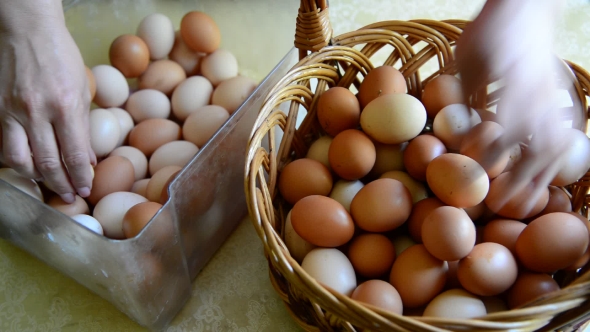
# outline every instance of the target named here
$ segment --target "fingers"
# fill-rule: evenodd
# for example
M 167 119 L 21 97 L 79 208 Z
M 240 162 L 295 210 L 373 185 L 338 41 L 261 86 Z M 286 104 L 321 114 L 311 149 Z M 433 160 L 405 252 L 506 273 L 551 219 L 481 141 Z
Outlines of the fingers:
M 60 195 L 62 199 L 67 203 L 73 203 L 75 199 L 73 186 L 70 182 L 66 169 L 62 163 L 52 124 L 45 122 L 32 123 L 29 129 L 29 136 L 31 140 L 31 146 L 36 167 L 44 179 L 47 186 L 55 192 Z
M 62 158 L 68 173 L 72 184 L 78 194 L 82 197 L 89 197 L 92 184 L 92 175 L 90 169 L 91 158 L 89 148 L 88 126 L 84 126 L 85 122 L 82 116 L 77 115 L 87 113 L 83 108 L 82 104 L 75 105 L 78 109 L 74 111 L 64 113 L 71 114 L 76 114 L 76 116 L 65 118 L 57 118 L 55 124 L 55 131 L 62 154 Z
M 2 144 L 1 148 L 2 154 L 2 159 L 8 166 L 12 168 L 20 174 L 31 179 L 37 179 L 41 177 L 40 173 L 36 170 L 28 143 L 28 138 L 23 126 L 15 120 L 7 118 L 2 125 Z

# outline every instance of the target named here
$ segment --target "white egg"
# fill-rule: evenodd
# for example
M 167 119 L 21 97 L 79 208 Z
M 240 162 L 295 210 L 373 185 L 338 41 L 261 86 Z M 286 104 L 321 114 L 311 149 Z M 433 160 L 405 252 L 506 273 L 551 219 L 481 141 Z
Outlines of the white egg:
M 219 49 L 203 58 L 201 65 L 201 73 L 215 86 L 219 85 L 223 81 L 238 76 L 238 63 L 236 57 L 229 51 L 223 49 Z
M 119 141 L 121 131 L 119 121 L 115 114 L 105 109 L 98 108 L 90 111 L 89 115 L 90 137 L 91 146 L 97 157 L 103 157 L 107 155 L 116 148 Z
M 151 156 L 149 162 L 149 173 L 153 175 L 159 170 L 164 167 L 173 165 L 181 167 L 185 167 L 200 149 L 194 144 L 188 141 L 178 140 L 180 141 L 175 141 L 169 142 L 159 147 Z
M 427 306 L 424 311 L 423 316 L 428 317 L 438 317 L 462 319 L 467 319 L 485 316 L 487 313 L 484 303 L 476 296 L 462 289 L 450 289 L 436 296 Z
M 135 122 L 138 123 L 144 120 L 154 118 L 161 118 L 165 119 L 169 117 L 171 110 L 171 104 L 169 99 L 163 92 L 153 89 L 144 89 L 133 93 L 129 98 L 126 104 L 126 109 L 132 117 Z
M 312 143 L 309 148 L 306 157 L 307 158 L 313 159 L 320 162 L 330 170 L 331 168 L 329 161 L 328 155 L 329 147 L 333 139 L 332 137 L 326 135 L 319 138 Z
M 299 236 L 294 229 L 292 225 L 291 218 L 291 211 L 288 212 L 285 223 L 285 243 L 292 257 L 300 263 L 308 253 L 316 247 L 316 246 L 310 243 Z
M 334 199 L 344 206 L 346 210 L 350 213 L 350 205 L 353 199 L 356 195 L 364 186 L 363 182 L 359 180 L 354 180 L 350 181 L 344 180 L 338 180 L 334 185 L 330 194 L 330 198 Z
M 315 248 L 308 253 L 303 260 L 301 267 L 312 277 L 316 279 L 319 283 L 345 295 L 350 296 L 357 286 L 355 271 L 350 261 L 342 252 L 337 249 L 331 248 Z
M 112 66 L 108 65 L 98 65 L 92 68 L 92 72 L 94 76 L 96 84 L 96 94 L 93 101 L 100 107 L 106 108 L 113 107 L 119 107 L 124 104 L 129 96 L 129 86 L 125 77 L 119 70 Z
M 123 239 L 124 237 L 122 226 L 123 217 L 128 210 L 137 204 L 148 201 L 144 196 L 130 192 L 114 192 L 103 197 L 96 205 L 93 211 L 93 216 L 102 226 L 105 236 L 115 239 Z
M 137 181 L 145 178 L 147 174 L 148 166 L 148 160 L 142 151 L 134 147 L 130 146 L 122 146 L 115 149 L 111 152 L 109 156 L 121 156 L 126 158 L 131 161 L 133 165 L 135 173 L 135 181 Z
M 160 13 L 154 13 L 145 17 L 140 23 L 135 34 L 145 42 L 148 47 L 150 54 L 150 60 L 158 60 L 163 59 L 168 56 L 174 44 L 175 36 L 175 30 L 172 21 L 167 16 Z
M 120 132 L 119 139 L 116 147 L 122 146 L 125 142 L 130 132 L 134 127 L 134 123 L 133 119 L 129 113 L 125 110 L 120 108 L 108 108 L 107 110 L 113 113 L 117 118 L 119 122 Z
M 202 76 L 192 76 L 185 80 L 176 87 L 172 95 L 171 101 L 172 107 L 172 111 L 177 118 L 183 121 L 188 118 L 189 115 L 198 109 L 209 104 L 213 90 L 211 82 Z
M 89 215 L 83 214 L 79 214 L 77 215 L 71 216 L 72 219 L 85 227 L 98 234 L 103 235 L 103 229 L 101 225 L 98 221 L 98 220 L 93 217 Z

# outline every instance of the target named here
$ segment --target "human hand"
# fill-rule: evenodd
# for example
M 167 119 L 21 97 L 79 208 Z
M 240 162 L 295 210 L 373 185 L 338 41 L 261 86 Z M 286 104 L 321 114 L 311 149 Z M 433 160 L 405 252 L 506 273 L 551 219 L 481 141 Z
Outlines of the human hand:
M 500 80 L 503 86 L 496 112 L 497 122 L 504 127 L 505 133 L 487 147 L 486 159 L 478 161 L 484 164 L 491 164 L 515 145 L 520 143 L 525 145 L 521 160 L 508 173 L 510 186 L 490 192 L 489 201 L 497 203 L 491 209 L 496 211 L 528 185 L 533 184 L 531 195 L 523 203 L 532 205 L 542 194 L 564 163 L 567 143 L 571 138 L 567 131 L 562 130 L 562 113 L 556 106 L 556 75 L 559 71 L 556 57 L 553 53 L 553 30 L 559 11 L 559 1 L 521 1 L 498 0 L 488 1 L 476 19 L 468 25 L 457 44 L 456 59 L 466 95 L 470 95 L 478 89 L 493 81 Z
M 76 193 L 83 197 L 89 196 L 92 184 L 91 163 L 96 165 L 96 158 L 90 146 L 88 116 L 90 100 L 90 94 L 84 65 L 80 52 L 65 25 L 62 12 L 49 12 L 45 16 L 34 18 L 33 26 L 17 26 L 8 24 L 4 17 L 0 29 L 0 121 L 2 136 L 2 144 L 0 148 L 0 158 L 7 166 L 11 167 L 24 176 L 35 179 L 41 179 L 66 202 L 73 202 Z

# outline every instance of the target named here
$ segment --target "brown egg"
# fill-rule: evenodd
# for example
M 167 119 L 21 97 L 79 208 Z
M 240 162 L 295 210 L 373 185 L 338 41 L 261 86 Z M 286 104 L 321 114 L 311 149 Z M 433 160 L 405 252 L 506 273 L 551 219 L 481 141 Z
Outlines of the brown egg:
M 203 53 L 196 52 L 190 49 L 183 41 L 179 30 L 175 33 L 175 39 L 172 50 L 171 50 L 169 55 L 169 59 L 174 61 L 178 63 L 185 71 L 187 77 L 197 75 L 199 71 L 202 58 L 206 55 Z
M 181 36 L 188 47 L 195 51 L 205 53 L 212 53 L 218 48 L 221 42 L 221 33 L 215 21 L 208 15 L 202 12 L 196 11 L 191 11 L 184 15 L 181 21 L 180 28 Z
M 378 278 L 384 276 L 390 271 L 395 259 L 395 248 L 392 242 L 385 236 L 381 234 L 372 234 L 369 233 L 356 236 L 351 242 L 348 251 L 348 257 L 357 273 L 362 276 L 368 278 Z
M 360 116 L 360 105 L 355 95 L 348 89 L 341 87 L 332 87 L 322 94 L 319 99 L 317 106 L 317 115 L 320 124 L 328 135 L 335 136 L 342 131 L 348 129 L 355 129 L 359 126 Z
M 176 123 L 167 119 L 147 119 L 136 125 L 131 131 L 129 135 L 129 145 L 135 147 L 145 154 L 145 156 L 149 158 L 156 149 L 165 144 L 182 138 L 182 131 L 180 126 Z
M 534 216 L 541 212 L 547 205 L 549 198 L 549 190 L 545 189 L 536 201 L 531 201 L 530 197 L 535 183 L 530 183 L 524 187 L 518 192 L 513 195 L 511 199 L 501 206 L 501 202 L 504 198 L 503 189 L 510 185 L 510 173 L 506 172 L 501 174 L 490 182 L 490 187 L 489 192 L 485 200 L 486 205 L 497 214 L 503 217 L 513 219 L 520 220 Z
M 169 96 L 171 95 L 174 90 L 180 83 L 186 79 L 186 74 L 183 68 L 177 63 L 171 60 L 164 59 L 151 62 L 147 69 L 143 73 L 142 75 L 138 77 L 138 85 L 139 89 L 151 89 L 158 90 Z
M 457 77 L 445 74 L 437 77 L 426 84 L 423 91 L 421 100 L 425 107 L 430 118 L 434 119 L 439 111 L 446 106 L 453 104 L 464 103 L 464 99 L 462 89 L 462 83 Z
M 90 204 L 95 205 L 105 196 L 113 192 L 126 191 L 130 191 L 135 180 L 134 168 L 132 163 L 127 158 L 120 156 L 110 156 L 98 163 L 96 167 L 94 168 L 95 174 L 93 181 L 91 193 L 87 199 Z
M 558 187 L 552 186 L 548 186 L 549 193 L 549 197 L 548 202 L 546 206 L 537 216 L 539 216 L 550 213 L 555 212 L 572 212 L 572 206 L 571 201 L 568 195 L 564 190 Z
M 93 101 L 96 94 L 96 82 L 95 78 L 91 69 L 86 66 L 85 67 L 86 73 L 88 81 L 89 88 L 90 94 L 90 101 Z
M 369 175 L 375 177 L 379 177 L 383 174 L 390 171 L 401 171 L 405 170 L 404 163 L 403 155 L 408 143 L 406 142 L 399 144 L 384 144 L 374 141 L 376 152 L 376 158 L 375 163 Z
M 571 265 L 565 268 L 564 269 L 564 270 L 569 271 L 576 271 L 581 268 L 585 266 L 590 260 L 590 240 L 589 241 L 589 247 L 587 248 L 585 253 L 575 262 Z M 569 213 L 575 216 L 583 222 L 586 227 L 588 231 L 589 239 L 590 239 L 590 222 L 587 217 L 582 216 L 578 213 L 571 212 Z
M 401 315 L 403 311 L 403 307 L 402 300 L 397 290 L 390 284 L 382 280 L 368 280 L 358 286 L 353 292 L 351 298 L 354 300 L 372 305 L 379 308 Z
M 519 161 L 521 160 L 522 156 L 522 148 L 520 144 L 516 144 L 511 148 L 509 150 L 509 154 L 510 156 L 507 163 L 506 167 L 503 172 L 507 172 L 511 170 L 514 165 Z
M 496 219 L 489 222 L 484 226 L 482 238 L 482 242 L 492 242 L 500 244 L 508 248 L 516 257 L 516 242 L 519 236 L 527 225 L 517 220 L 505 219 Z
M 354 224 L 352 219 L 348 213 L 340 203 L 328 197 L 317 195 L 312 195 L 300 199 L 293 207 L 291 211 L 291 219 L 292 225 L 296 233 L 309 243 L 322 247 L 337 247 L 346 243 L 352 239 L 354 232 Z
M 515 259 L 511 252 L 505 247 L 496 243 L 487 242 L 475 245 L 472 251 L 464 258 L 460 260 L 457 272 L 458 278 L 462 286 L 471 293 L 482 296 L 492 296 L 500 294 L 510 288 L 516 279 L 518 274 L 518 267 Z
M 555 291 L 561 290 L 556 281 L 549 275 L 544 273 L 521 272 L 512 287 L 507 291 L 509 308 L 514 309 L 527 303 L 539 297 Z
M 329 149 L 329 160 L 334 172 L 344 179 L 349 180 L 357 180 L 367 175 L 374 166 L 376 158 L 376 151 L 373 142 L 369 139 L 367 135 L 360 131 L 355 129 L 349 129 L 343 131 L 334 137 Z
M 213 92 L 211 99 L 211 104 L 220 106 L 226 109 L 232 115 L 240 106 L 252 93 L 256 88 L 256 82 L 249 78 L 244 76 L 236 76 L 220 83 Z
M 185 120 L 182 128 L 183 138 L 199 147 L 201 147 L 207 143 L 211 138 L 225 123 L 229 119 L 230 115 L 223 107 L 215 105 L 208 105 L 199 108 L 189 115 L 187 119 Z
M 156 172 L 150 179 L 146 188 L 146 197 L 149 201 L 156 202 L 160 202 L 161 196 L 166 184 L 169 183 L 169 179 L 177 175 L 181 168 L 181 167 L 173 165 L 164 167 Z
M 109 51 L 109 58 L 111 65 L 120 70 L 126 78 L 135 78 L 141 75 L 147 68 L 150 62 L 150 55 L 148 47 L 144 41 L 138 36 L 129 34 L 125 34 L 118 37 L 111 43 Z
M 56 195 L 50 198 L 46 203 L 53 208 L 58 211 L 70 217 L 75 215 L 82 214 L 89 214 L 89 209 L 88 205 L 85 200 L 81 197 L 75 194 L 75 199 L 74 203 L 69 204 L 64 202 L 61 197 Z
M 458 154 L 450 153 L 446 153 L 437 157 L 430 162 L 427 168 L 426 176 L 429 187 L 440 200 L 447 204 L 460 208 L 465 208 L 474 206 L 482 202 L 488 193 L 489 185 L 489 179 L 484 169 L 475 161 L 469 157 Z
M 460 261 L 449 261 L 447 262 L 448 266 L 447 279 L 445 287 L 447 289 L 462 288 L 458 278 L 457 273 L 459 262 Z
M 486 171 L 486 172 L 491 180 L 501 174 L 506 167 L 510 157 L 510 153 L 509 149 L 497 158 L 491 159 L 488 153 L 491 144 L 496 140 L 504 133 L 504 128 L 495 122 L 487 121 L 483 121 L 472 128 L 463 139 L 460 149 L 460 153 L 473 159 L 479 163 Z
M 419 243 L 422 243 L 422 225 L 424 220 L 433 210 L 437 208 L 446 205 L 435 197 L 430 197 L 425 199 L 421 200 L 414 204 L 410 215 L 407 221 L 408 229 L 409 233 L 413 240 Z
M 465 211 L 474 222 L 475 223 L 477 223 L 478 219 L 485 217 L 492 213 L 489 209 L 485 204 L 485 202 L 482 202 L 472 207 L 466 208 L 464 208 Z
M 422 227 L 422 241 L 429 252 L 435 257 L 442 260 L 451 261 L 462 259 L 470 253 L 475 244 L 476 232 L 474 224 L 464 210 L 450 206 L 443 206 L 435 209 L 424 219 Z
M 403 224 L 408 218 L 411 212 L 412 206 L 412 201 L 410 193 L 406 187 L 399 181 L 387 178 L 381 178 L 373 181 L 364 186 L 355 196 L 351 203 L 350 210 L 356 225 L 363 230 L 371 232 L 384 232 L 394 230 Z
M 278 181 L 278 187 L 281 194 L 286 201 L 292 204 L 307 196 L 314 195 L 319 195 L 328 196 L 332 188 L 333 182 L 332 176 L 329 170 L 322 164 L 314 159 L 302 158 L 294 161 L 286 165 L 280 173 Z
M 527 268 L 533 271 L 550 273 L 568 266 L 577 261 L 587 250 L 589 243 L 588 230 L 582 221 L 575 216 L 569 213 L 559 212 L 554 212 L 542 216 L 532 221 L 522 232 L 518 238 L 516 244 L 516 251 L 519 261 Z
M 455 152 L 459 151 L 464 138 L 475 125 L 481 123 L 481 119 L 475 110 L 463 104 L 452 104 L 445 107 L 439 111 L 434 119 L 432 126 L 434 135 L 442 141 L 448 149 Z
M 423 245 L 418 244 L 410 247 L 401 253 L 394 263 L 390 275 L 390 282 L 398 291 L 402 299 L 404 308 L 416 308 L 427 304 L 444 289 L 448 268 L 447 262 L 439 260 L 430 254 Z
M 502 298 L 498 296 L 493 296 L 495 297 L 480 297 L 486 308 L 487 314 L 490 314 L 498 312 L 507 311 L 509 310 L 506 303 L 505 302 Z
M 144 202 L 133 206 L 126 212 L 123 218 L 122 224 L 123 230 L 124 235 L 126 239 L 132 238 L 139 234 L 141 231 L 148 223 L 160 209 L 162 206 L 161 204 L 154 202 Z
M 408 173 L 417 180 L 424 181 L 426 180 L 426 170 L 429 163 L 435 158 L 447 152 L 445 145 L 439 139 L 432 135 L 419 135 L 408 143 L 408 145 L 404 151 L 403 158 L 404 165 Z
M 396 69 L 391 66 L 380 66 L 370 71 L 363 80 L 359 89 L 358 96 L 361 108 L 363 108 L 373 100 L 378 97 L 386 94 L 397 93 L 404 93 L 407 91 L 406 86 L 406 81 L 402 74 Z
M 159 203 L 163 205 L 167 202 L 170 196 L 169 195 L 169 188 L 170 184 L 174 181 L 179 174 L 180 170 L 170 175 L 170 176 L 162 188 L 162 191 L 160 196 Z M 147 186 L 146 188 L 146 193 L 147 191 Z
M 412 178 L 408 173 L 401 171 L 389 171 L 382 174 L 379 178 L 389 178 L 400 181 L 409 191 L 412 198 L 412 203 L 415 203 L 428 197 L 428 193 L 425 184 Z

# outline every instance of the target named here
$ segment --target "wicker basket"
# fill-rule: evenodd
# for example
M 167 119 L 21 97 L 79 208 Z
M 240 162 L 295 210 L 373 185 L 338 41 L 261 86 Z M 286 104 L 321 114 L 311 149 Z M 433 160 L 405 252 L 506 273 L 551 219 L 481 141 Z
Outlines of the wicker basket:
M 290 255 L 283 241 L 285 218 L 290 207 L 279 195 L 277 185 L 278 175 L 283 167 L 292 160 L 304 157 L 311 142 L 323 134 L 316 116 L 317 98 L 329 87 L 336 86 L 357 89 L 362 78 L 375 66 L 371 58 L 387 44 L 391 50 L 384 64 L 393 65 L 401 71 L 407 82 L 408 93 L 420 99 L 423 85 L 441 73 L 456 74 L 453 64 L 453 48 L 467 22 L 458 20 L 438 21 L 427 20 L 379 22 L 337 37 L 332 37 L 326 0 L 302 0 L 297 21 L 295 45 L 300 51 L 300 60 L 267 96 L 251 134 L 247 153 L 245 187 L 251 219 L 264 245 L 265 254 L 269 262 L 271 283 L 284 301 L 291 315 L 300 326 L 309 331 L 355 331 L 368 330 L 391 331 L 530 331 L 540 329 L 570 331 L 579 328 L 590 312 L 590 273 L 586 273 L 587 267 L 575 274 L 560 276 L 561 289 L 519 309 L 496 313 L 477 319 L 450 319 L 423 317 L 401 316 L 357 302 L 344 295 L 326 289 L 309 276 Z M 575 211 L 587 216 L 590 200 L 586 195 L 590 186 L 590 173 L 568 189 Z M 590 91 L 590 76 L 584 69 L 564 60 L 576 79 L 574 97 L 587 109 L 587 97 Z M 481 90 L 472 98 L 474 107 L 491 107 L 497 99 Z M 423 75 L 422 67 L 433 63 L 436 67 L 433 74 Z M 304 119 L 299 125 L 297 120 L 299 112 L 307 112 Z M 275 142 L 282 131 L 280 144 Z

